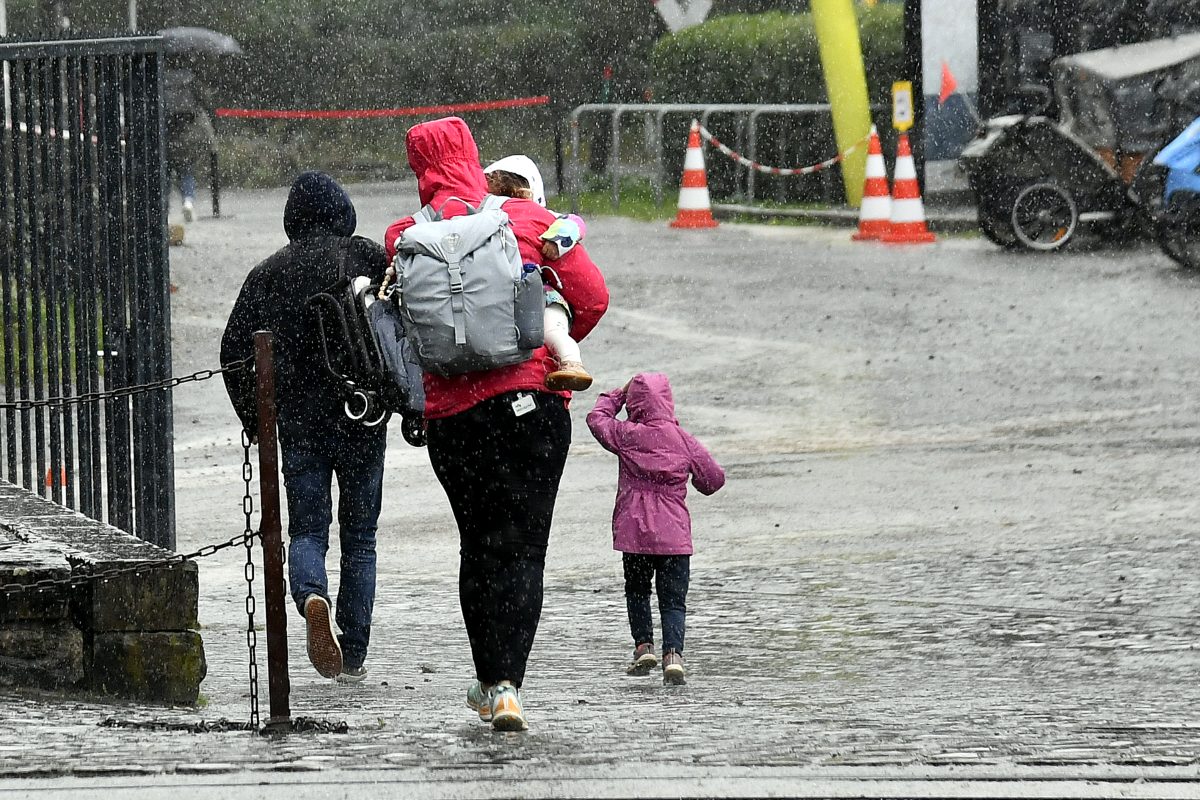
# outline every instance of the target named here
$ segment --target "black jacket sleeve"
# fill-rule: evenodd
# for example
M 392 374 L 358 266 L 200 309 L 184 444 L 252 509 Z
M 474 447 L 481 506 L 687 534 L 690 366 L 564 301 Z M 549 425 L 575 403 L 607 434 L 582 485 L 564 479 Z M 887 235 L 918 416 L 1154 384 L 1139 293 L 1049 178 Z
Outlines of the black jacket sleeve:
M 258 309 L 262 308 L 265 295 L 259 278 L 260 272 L 256 268 L 247 278 L 232 310 L 222 338 L 220 357 L 221 365 L 226 366 L 250 357 L 254 353 L 253 333 L 262 327 Z M 252 364 L 240 370 L 223 373 L 227 394 L 244 429 L 253 436 L 257 434 L 256 382 Z
M 379 244 L 367 238 L 356 236 L 351 239 L 351 263 L 348 267 L 348 271 L 352 271 L 356 275 L 366 276 L 375 284 L 381 283 L 388 264 L 384 248 Z

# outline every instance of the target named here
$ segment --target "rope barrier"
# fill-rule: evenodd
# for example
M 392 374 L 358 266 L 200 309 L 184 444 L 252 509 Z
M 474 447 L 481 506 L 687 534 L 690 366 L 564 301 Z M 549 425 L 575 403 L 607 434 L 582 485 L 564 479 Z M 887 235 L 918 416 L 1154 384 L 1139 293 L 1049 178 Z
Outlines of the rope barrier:
M 822 171 L 839 163 L 868 141 L 869 135 L 863 137 L 844 151 L 831 158 L 817 164 L 803 167 L 787 168 L 774 167 L 763 165 L 748 158 L 733 150 L 723 143 L 704 127 L 700 126 L 699 131 L 702 137 L 713 145 L 721 152 L 739 164 L 764 174 L 780 176 L 807 175 Z
M 291 110 L 219 108 L 215 111 L 216 116 L 230 118 L 283 119 L 355 119 L 386 118 L 440 114 L 448 114 L 496 110 L 547 105 L 550 99 L 548 95 L 521 98 L 454 104 L 406 107 L 386 109 L 358 109 L 336 110 L 307 109 Z

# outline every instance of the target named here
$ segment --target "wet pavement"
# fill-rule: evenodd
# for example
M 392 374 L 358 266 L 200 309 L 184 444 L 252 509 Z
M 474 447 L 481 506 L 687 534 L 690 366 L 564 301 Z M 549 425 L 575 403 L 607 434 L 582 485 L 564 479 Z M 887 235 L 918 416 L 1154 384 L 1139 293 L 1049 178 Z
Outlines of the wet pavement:
M 730 484 L 713 498 L 692 497 L 696 545 L 689 602 L 686 688 L 623 675 L 628 649 L 619 561 L 608 535 L 617 464 L 591 440 L 582 419 L 596 392 L 576 397 L 574 442 L 557 510 L 546 574 L 546 603 L 524 691 L 531 732 L 495 735 L 464 708 L 463 693 L 472 676 L 456 598 L 456 530 L 425 453 L 392 434 L 379 539 L 380 577 L 368 681 L 349 688 L 322 680 L 305 662 L 300 618 L 290 613 L 292 714 L 348 722 L 349 733 L 260 738 L 241 732 L 199 734 L 98 727 L 108 716 L 137 721 L 246 720 L 248 703 L 242 554 L 228 550 L 201 563 L 200 615 L 209 668 L 199 709 L 135 708 L 41 696 L 0 696 L 0 793 L 82 791 L 99 777 L 135 792 L 211 775 L 214 785 L 235 786 L 253 777 L 280 784 L 383 782 L 395 796 L 502 796 L 516 785 L 523 796 L 637 794 L 618 775 L 701 795 L 808 794 L 823 779 L 1091 778 L 1074 797 L 1107 785 L 1140 797 L 1135 781 L 1169 780 L 1172 796 L 1191 796 L 1200 774 L 1200 589 L 1193 530 L 1200 503 L 1192 485 L 1200 471 L 1200 283 L 1148 248 L 1042 256 L 1006 254 L 975 238 L 954 238 L 922 249 L 851 243 L 844 229 L 725 225 L 712 232 L 673 231 L 663 224 L 589 219 L 589 249 L 611 283 L 613 309 L 582 349 L 601 389 L 621 384 L 637 369 L 670 373 L 681 422 L 705 441 L 728 470 Z M 215 365 L 223 323 L 246 270 L 282 243 L 282 192 L 241 192 L 223 198 L 229 219 L 194 222 L 172 256 L 176 375 Z M 175 390 L 179 549 L 225 540 L 242 529 L 239 429 L 217 380 Z M 379 237 L 389 220 L 416 207 L 412 186 L 352 186 L 362 233 Z

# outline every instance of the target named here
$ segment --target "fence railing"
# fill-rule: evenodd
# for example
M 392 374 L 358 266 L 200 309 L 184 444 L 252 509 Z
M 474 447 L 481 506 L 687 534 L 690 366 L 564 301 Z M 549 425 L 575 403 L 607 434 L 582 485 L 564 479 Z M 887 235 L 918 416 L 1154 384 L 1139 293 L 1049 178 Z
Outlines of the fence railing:
M 0 132 L 0 307 L 3 327 L 3 383 L 6 402 L 80 396 L 164 380 L 171 372 L 168 256 L 167 251 L 162 96 L 162 44 L 158 36 L 121 39 L 0 43 L 4 88 L 3 128 Z M 171 393 L 168 389 L 84 403 L 5 409 L 1 426 L 3 478 L 160 545 L 174 549 L 174 479 Z
M 621 118 L 631 114 L 643 114 L 648 122 L 646 140 L 654 162 L 650 177 L 656 203 L 662 206 L 666 182 L 663 133 L 664 121 L 670 115 L 688 114 L 699 118 L 702 125 L 708 126 L 710 117 L 715 114 L 736 114 L 744 119 L 744 125 L 739 126 L 736 148 L 753 160 L 757 155 L 757 126 L 761 115 L 777 114 L 827 117 L 830 112 L 829 104 L 586 104 L 576 107 L 567 118 L 570 131 L 570 157 L 566 171 L 567 188 L 574 211 L 578 211 L 579 197 L 582 188 L 584 168 L 582 157 L 580 121 L 585 114 L 609 115 L 608 170 L 611 183 L 613 208 L 618 208 L 620 199 Z M 755 176 L 751 170 L 746 177 L 745 197 L 754 198 Z

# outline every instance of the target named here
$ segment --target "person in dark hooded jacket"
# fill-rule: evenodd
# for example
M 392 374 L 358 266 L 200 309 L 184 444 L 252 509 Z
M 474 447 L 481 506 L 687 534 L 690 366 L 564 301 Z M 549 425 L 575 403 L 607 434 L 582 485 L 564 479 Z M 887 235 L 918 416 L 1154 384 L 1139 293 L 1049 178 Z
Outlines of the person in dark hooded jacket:
M 381 245 L 354 235 L 356 212 L 347 192 L 327 174 L 311 171 L 295 178 L 284 211 L 284 229 L 291 242 L 251 270 L 235 303 L 222 340 L 221 361 L 227 365 L 252 355 L 254 331 L 271 330 L 274 335 L 278 429 L 289 518 L 289 581 L 292 598 L 306 620 L 308 655 L 319 674 L 345 682 L 363 680 L 369 640 L 376 579 L 376 527 L 380 511 L 386 435 L 385 426 L 368 427 L 345 416 L 341 384 L 326 371 L 315 318 L 307 305 L 308 298 L 337 282 L 341 269 L 350 277 L 365 276 L 378 283 L 387 266 Z M 341 559 L 335 618 L 342 636 L 333 633 L 325 560 L 331 521 L 331 484 L 334 473 L 338 477 Z M 227 391 L 245 430 L 253 437 L 257 427 L 254 374 L 247 370 L 224 374 Z

